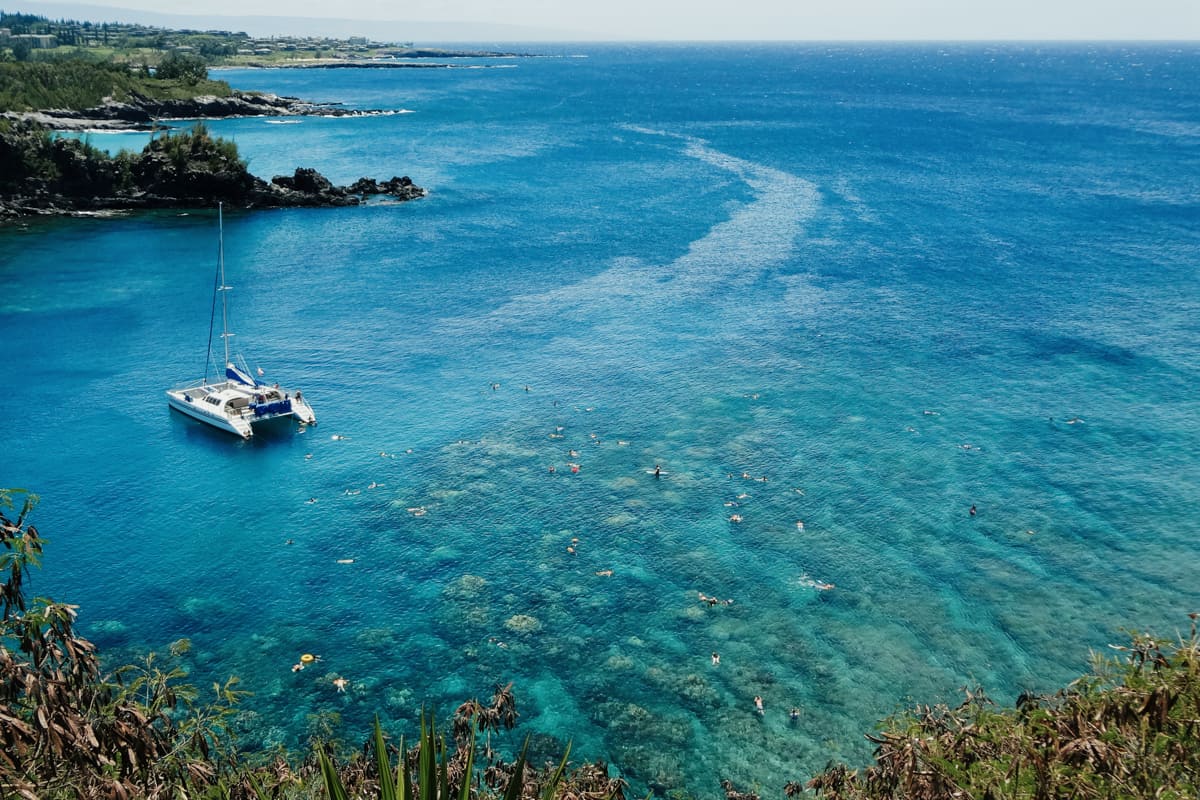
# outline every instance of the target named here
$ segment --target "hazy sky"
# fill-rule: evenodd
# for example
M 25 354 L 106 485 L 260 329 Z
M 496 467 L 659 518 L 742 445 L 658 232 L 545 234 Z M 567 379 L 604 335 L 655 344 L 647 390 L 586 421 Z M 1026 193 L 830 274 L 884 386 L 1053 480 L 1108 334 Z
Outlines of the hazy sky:
M 455 22 L 501 24 L 579 33 L 581 38 L 674 40 L 769 39 L 811 40 L 816 39 L 1200 39 L 1200 0 L 479 0 L 170 0 L 90 0 L 93 4 L 184 14 L 303 17 L 420 22 Z M 37 11 L 38 0 L 0 2 L 4 9 Z

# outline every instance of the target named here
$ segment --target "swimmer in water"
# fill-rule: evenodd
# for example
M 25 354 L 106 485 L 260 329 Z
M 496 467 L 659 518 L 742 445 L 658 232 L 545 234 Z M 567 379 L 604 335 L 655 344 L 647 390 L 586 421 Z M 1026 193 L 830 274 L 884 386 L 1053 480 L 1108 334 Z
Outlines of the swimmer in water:
M 831 583 L 820 582 L 810 577 L 806 574 L 803 574 L 799 579 L 799 584 L 821 591 L 826 591 L 834 589 L 835 585 Z
M 711 656 L 711 661 L 713 666 L 716 666 L 720 664 L 720 654 L 714 651 Z
M 761 716 L 765 714 L 763 703 L 761 696 L 755 696 L 754 700 L 755 706 L 757 713 Z

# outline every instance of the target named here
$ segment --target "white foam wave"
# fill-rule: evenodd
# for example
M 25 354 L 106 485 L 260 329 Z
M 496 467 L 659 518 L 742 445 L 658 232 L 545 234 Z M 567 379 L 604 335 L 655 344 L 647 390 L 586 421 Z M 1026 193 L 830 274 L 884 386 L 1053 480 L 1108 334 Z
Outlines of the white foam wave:
M 416 113 L 414 110 L 401 108 L 402 109 L 357 111 L 350 113 L 319 113 L 307 114 L 304 116 L 310 116 L 323 118 L 342 119 L 356 119 Z
M 149 135 L 149 131 L 144 129 L 134 128 L 82 128 L 72 132 L 74 133 L 90 135 Z
M 806 222 L 815 215 L 822 201 L 814 184 L 789 173 L 717 150 L 698 138 L 628 125 L 625 129 L 638 134 L 676 139 L 683 143 L 682 154 L 734 175 L 752 190 L 751 201 L 734 206 L 729 218 L 712 226 L 704 236 L 692 242 L 686 252 L 669 263 L 649 264 L 630 257 L 615 257 L 611 267 L 593 277 L 534 295 L 518 296 L 487 316 L 487 324 L 519 325 L 538 322 L 548 315 L 628 321 L 635 326 L 644 315 L 670 314 L 672 307 L 712 294 L 715 286 L 730 290 L 755 282 L 764 271 L 791 257 Z M 469 328 L 480 320 L 462 319 L 445 323 L 452 328 Z M 619 314 L 612 313 L 619 304 Z

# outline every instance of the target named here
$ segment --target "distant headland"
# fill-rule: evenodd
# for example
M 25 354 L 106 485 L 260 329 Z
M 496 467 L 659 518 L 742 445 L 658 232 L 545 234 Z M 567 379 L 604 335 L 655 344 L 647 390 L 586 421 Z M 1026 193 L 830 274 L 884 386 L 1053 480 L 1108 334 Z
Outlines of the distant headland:
M 290 35 L 253 36 L 240 31 L 172 29 L 125 22 L 97 22 L 62 19 L 52 20 L 42 16 L 0 12 L 0 52 L 7 51 L 15 61 L 52 60 L 80 57 L 124 63 L 133 68 L 144 66 L 153 68 L 169 54 L 198 57 L 208 67 L 268 66 L 275 67 L 299 65 L 314 62 L 353 62 L 416 61 L 432 59 L 511 58 L 531 55 L 512 51 L 417 46 L 412 42 L 380 42 L 364 36 Z
M 56 136 L 28 121 L 0 126 L 0 220 L 39 215 L 86 214 L 123 210 L 212 207 L 221 202 L 232 208 L 330 207 L 357 205 L 373 195 L 385 195 L 397 202 L 425 197 L 426 191 L 406 176 L 381 181 L 364 177 L 348 186 L 336 186 L 315 170 L 299 167 L 292 175 L 274 176 L 269 182 L 251 174 L 233 142 L 212 136 L 202 122 L 186 132 L 156 134 L 140 153 L 122 152 L 114 157 L 79 139 Z
M 337 103 L 314 103 L 295 98 L 238 90 L 208 76 L 210 66 L 274 67 L 405 66 L 449 66 L 393 59 L 498 57 L 512 54 L 413 48 L 411 44 L 383 46 L 363 40 L 276 40 L 268 47 L 242 33 L 174 31 L 115 23 L 99 25 L 0 12 L 0 219 L 37 214 L 89 213 L 119 209 L 211 206 L 220 201 L 237 208 L 355 205 L 370 195 L 387 195 L 396 201 L 424 197 L 426 192 L 406 176 L 382 180 L 365 178 L 340 188 L 313 170 L 301 167 L 291 176 L 275 176 L 270 182 L 249 174 L 233 143 L 212 137 L 204 126 L 172 135 L 172 121 L 254 116 L 371 116 L 400 112 L 375 109 L 349 109 Z M 56 131 L 141 130 L 157 132 L 140 154 L 124 153 L 114 156 Z
M 45 108 L 37 110 L 3 111 L 2 117 L 31 123 L 56 131 L 96 131 L 100 130 L 145 131 L 169 129 L 175 120 L 215 119 L 237 117 L 278 116 L 319 116 L 326 117 L 387 115 L 400 112 L 372 109 L 349 109 L 337 103 L 313 103 L 293 97 L 283 97 L 272 94 L 239 91 L 225 87 L 229 91 L 218 94 L 201 94 L 184 98 L 153 97 L 133 91 L 120 100 L 109 97 L 95 105 L 83 108 Z

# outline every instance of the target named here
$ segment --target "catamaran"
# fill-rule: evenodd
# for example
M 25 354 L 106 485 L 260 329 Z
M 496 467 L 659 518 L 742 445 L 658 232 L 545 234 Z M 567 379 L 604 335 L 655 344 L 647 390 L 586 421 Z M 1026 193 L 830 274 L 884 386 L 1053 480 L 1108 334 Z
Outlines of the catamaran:
M 262 423 L 289 417 L 308 425 L 316 425 L 315 413 L 300 391 L 288 391 L 277 384 L 269 385 L 259 379 L 261 369 L 254 375 L 239 355 L 240 364 L 235 364 L 230 355 L 230 340 L 233 336 L 228 327 L 228 293 L 232 287 L 226 285 L 223 248 L 223 207 L 218 205 L 219 241 L 217 272 L 204 378 L 177 386 L 166 391 L 170 407 L 200 421 L 248 439 L 254 435 L 254 427 Z M 209 373 L 212 366 L 212 335 L 215 328 L 216 300 L 218 295 L 220 299 L 225 370 L 223 380 L 209 380 Z

